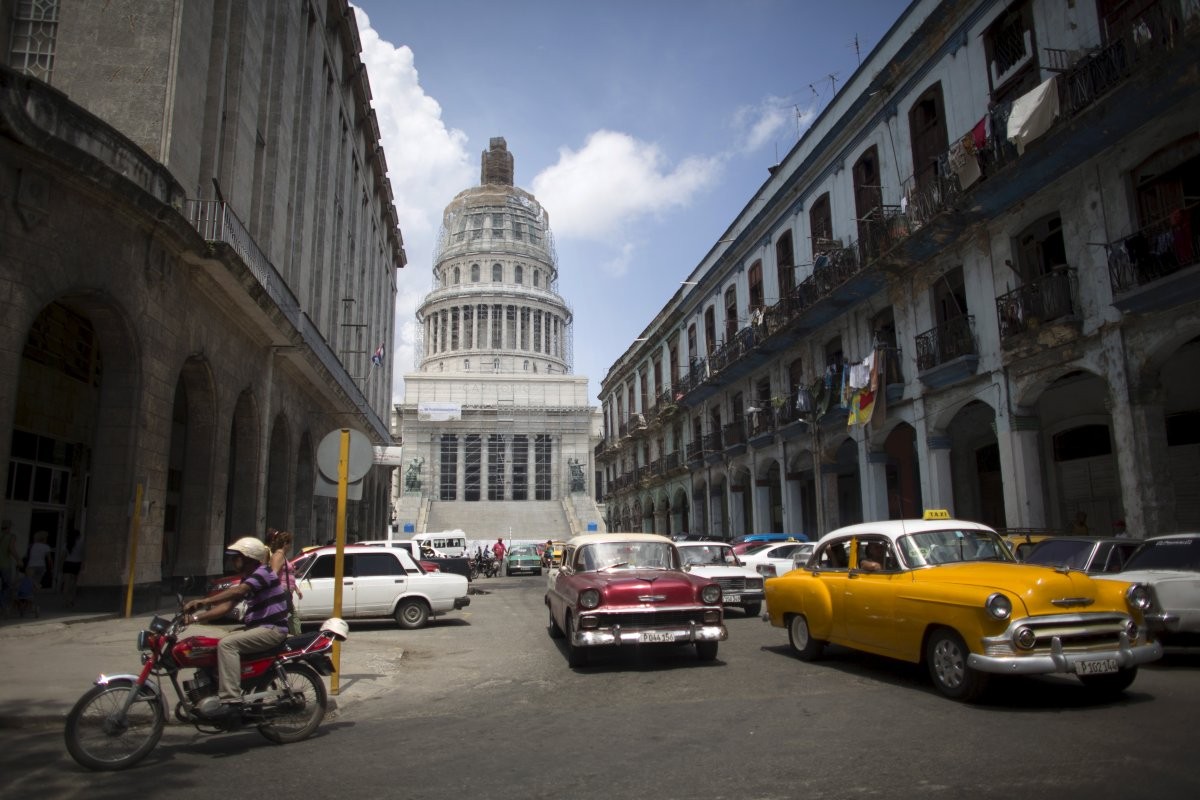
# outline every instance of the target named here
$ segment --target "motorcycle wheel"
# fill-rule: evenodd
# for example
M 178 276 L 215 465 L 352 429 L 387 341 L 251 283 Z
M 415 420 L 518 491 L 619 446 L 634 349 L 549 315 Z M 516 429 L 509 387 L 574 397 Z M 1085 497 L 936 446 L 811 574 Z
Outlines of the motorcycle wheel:
M 76 762 L 89 769 L 101 771 L 119 770 L 131 767 L 147 755 L 158 743 L 165 725 L 165 714 L 162 704 L 150 690 L 144 688 L 119 722 L 114 718 L 123 706 L 133 685 L 129 680 L 94 686 L 78 700 L 68 715 L 64 735 L 67 749 Z
M 283 666 L 286 683 L 277 675 L 267 683 L 267 688 L 280 692 L 277 709 L 268 721 L 258 726 L 259 732 L 270 741 L 282 744 L 297 742 L 312 736 L 323 720 L 327 705 L 326 691 L 322 677 L 309 667 L 298 663 L 291 663 Z M 290 689 L 290 697 L 286 692 Z

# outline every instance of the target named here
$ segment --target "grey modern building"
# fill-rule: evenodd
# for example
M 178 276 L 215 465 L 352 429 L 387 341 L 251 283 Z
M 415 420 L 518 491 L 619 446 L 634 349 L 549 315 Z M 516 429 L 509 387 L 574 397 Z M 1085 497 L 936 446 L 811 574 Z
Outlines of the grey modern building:
M 37 530 L 47 530 L 61 562 L 72 530 L 86 534 L 82 590 L 107 603 L 132 583 L 140 593 L 177 577 L 221 572 L 224 543 L 243 535 L 262 535 L 267 526 L 293 530 L 300 545 L 323 541 L 334 533 L 334 499 L 322 495 L 318 445 L 330 433 L 348 427 L 375 445 L 388 445 L 396 271 L 406 263 L 354 16 L 345 0 L 236 2 L 177 0 L 100 3 L 5 1 L 0 4 L 0 36 L 7 66 L 0 72 L 0 379 L 0 461 L 8 469 L 2 516 L 12 522 L 22 546 Z M 390 473 L 372 469 L 348 513 L 351 532 L 380 531 L 389 519 Z
M 686 282 L 613 365 L 601 386 L 606 435 L 598 450 L 609 523 L 627 529 L 733 535 L 772 531 L 817 535 L 851 522 L 918 516 L 931 507 L 1008 529 L 1068 530 L 1082 515 L 1090 531 L 1108 535 L 1121 518 L 1136 537 L 1200 526 L 1200 142 L 1196 110 L 1200 105 L 1200 8 L 1195 1 L 918 0 L 912 2 L 697 264 L 679 266 Z
M 481 185 L 463 191 L 446 207 L 433 266 L 433 288 L 417 310 L 421 336 L 418 371 L 405 375 L 405 396 L 398 410 L 406 464 L 396 504 L 397 523 L 416 532 L 460 528 L 473 537 L 560 538 L 602 521 L 593 501 L 594 482 L 592 453 L 599 434 L 599 411 L 587 401 L 587 378 L 572 374 L 572 310 L 558 292 L 559 269 L 547 212 L 532 195 L 514 185 L 514 159 L 503 138 L 493 138 L 481 158 Z

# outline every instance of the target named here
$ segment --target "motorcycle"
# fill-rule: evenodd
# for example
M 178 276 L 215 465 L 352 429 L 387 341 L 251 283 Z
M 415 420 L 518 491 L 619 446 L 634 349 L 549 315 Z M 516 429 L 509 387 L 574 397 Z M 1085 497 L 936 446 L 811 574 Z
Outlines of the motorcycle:
M 137 674 L 100 675 L 94 686 L 79 699 L 68 715 L 65 731 L 66 748 L 79 765 L 95 770 L 118 770 L 133 766 L 152 751 L 163 733 L 170 700 L 154 677 L 168 679 L 178 700 L 174 709 L 176 718 L 203 733 L 223 733 L 254 725 L 266 739 L 279 744 L 300 741 L 311 736 L 323 721 L 328 703 L 323 677 L 334 673 L 330 656 L 334 642 L 347 639 L 348 631 L 345 621 L 331 617 L 317 631 L 288 637 L 282 645 L 272 651 L 242 655 L 242 699 L 236 713 L 213 716 L 219 710 L 216 637 L 192 636 L 181 639 L 185 617 L 182 610 L 171 619 L 155 616 L 136 639 L 143 665 Z

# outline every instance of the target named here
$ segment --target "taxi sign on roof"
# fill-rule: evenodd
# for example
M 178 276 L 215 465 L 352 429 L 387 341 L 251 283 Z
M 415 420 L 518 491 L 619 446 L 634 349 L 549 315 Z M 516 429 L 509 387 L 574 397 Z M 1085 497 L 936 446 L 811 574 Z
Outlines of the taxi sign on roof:
M 929 509 L 924 511 L 922 519 L 925 520 L 948 520 L 952 518 L 947 509 Z

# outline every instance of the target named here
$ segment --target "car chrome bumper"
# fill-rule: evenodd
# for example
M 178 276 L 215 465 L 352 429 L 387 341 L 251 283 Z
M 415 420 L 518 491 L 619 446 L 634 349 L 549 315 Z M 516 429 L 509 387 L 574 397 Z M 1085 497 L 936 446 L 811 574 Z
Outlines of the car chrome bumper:
M 1059 673 L 1076 674 L 1078 663 L 1106 659 L 1114 659 L 1118 667 L 1124 669 L 1159 659 L 1163 653 L 1162 646 L 1157 640 L 1141 645 L 1130 645 L 1123 634 L 1120 645 L 1115 649 L 1102 651 L 1082 651 L 1064 652 L 1060 641 L 1056 636 L 1052 641 L 1050 654 L 1041 654 L 1001 656 L 988 656 L 972 653 L 968 659 L 968 666 L 982 672 L 1013 675 L 1029 675 Z
M 643 634 L 648 634 L 665 637 L 670 635 L 670 641 L 656 642 L 666 644 L 711 641 L 723 641 L 727 639 L 727 630 L 723 624 L 642 628 L 623 628 L 618 625 L 593 629 L 572 631 L 572 645 L 580 647 L 634 645 L 647 644 Z
M 454 599 L 454 609 L 457 610 L 461 609 L 469 605 L 471 601 L 468 596 L 463 596 Z

